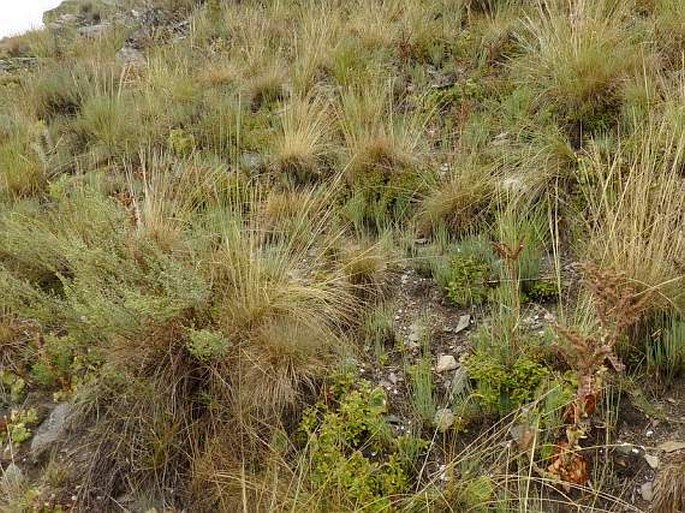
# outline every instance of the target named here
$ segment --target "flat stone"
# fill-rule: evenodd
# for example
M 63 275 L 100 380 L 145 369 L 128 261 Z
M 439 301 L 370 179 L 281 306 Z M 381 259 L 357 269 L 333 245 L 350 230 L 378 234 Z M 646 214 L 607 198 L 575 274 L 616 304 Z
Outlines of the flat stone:
M 409 333 L 407 339 L 409 342 L 418 343 L 421 338 L 421 326 L 416 322 L 409 325 Z
M 72 408 L 70 404 L 66 402 L 61 402 L 52 411 L 48 417 L 37 429 L 31 441 L 31 450 L 34 456 L 37 456 L 60 438 L 63 434 L 66 428 L 66 423 Z
M 118 51 L 116 55 L 117 60 L 123 64 L 136 66 L 140 66 L 145 65 L 146 61 L 144 56 L 142 52 L 134 48 L 129 47 L 125 46 Z
M 109 24 L 105 23 L 101 23 L 99 24 L 91 25 L 82 27 L 77 30 L 78 33 L 84 37 L 95 38 L 101 37 L 109 28 Z
M 455 416 L 451 409 L 447 408 L 442 408 L 437 410 L 434 419 L 434 423 L 437 429 L 441 432 L 445 432 L 453 425 L 455 420 Z
M 243 153 L 240 157 L 240 167 L 245 170 L 252 173 L 259 171 L 265 164 L 265 160 L 259 153 L 253 152 L 247 152 Z
M 640 493 L 643 499 L 647 502 L 651 502 L 654 496 L 653 486 L 652 482 L 646 482 L 640 486 Z
M 14 463 L 10 463 L 2 472 L 2 477 L 0 480 L 0 489 L 7 495 L 11 495 L 15 492 L 20 489 L 24 481 L 24 477 L 22 469 Z
M 469 313 L 464 315 L 460 316 L 458 323 L 455 329 L 455 333 L 458 333 L 464 330 L 469 327 L 470 323 L 470 317 Z
M 468 382 L 468 376 L 465 367 L 461 366 L 456 369 L 454 376 L 451 381 L 450 388 L 450 396 L 453 398 L 457 397 L 465 392 Z
M 658 469 L 659 465 L 659 457 L 648 454 L 645 454 L 644 457 L 645 460 L 651 468 L 655 470 Z
M 662 451 L 669 453 L 679 451 L 685 449 L 685 442 L 679 441 L 668 441 L 659 445 L 657 448 Z
M 435 369 L 437 373 L 441 373 L 456 369 L 458 368 L 458 364 L 454 356 L 450 355 L 443 355 L 439 357 L 439 358 Z

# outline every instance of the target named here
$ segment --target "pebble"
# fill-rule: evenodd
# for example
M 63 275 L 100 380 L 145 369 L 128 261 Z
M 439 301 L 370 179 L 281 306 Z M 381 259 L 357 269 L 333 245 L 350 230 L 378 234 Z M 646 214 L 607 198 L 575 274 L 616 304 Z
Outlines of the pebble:
M 458 333 L 469 327 L 470 323 L 470 317 L 469 313 L 464 315 L 460 316 L 457 326 L 454 331 Z
M 435 371 L 439 373 L 457 369 L 458 368 L 458 364 L 454 356 L 450 355 L 441 355 L 438 360 Z
M 655 470 L 658 469 L 659 465 L 659 457 L 648 454 L 645 454 L 644 457 L 645 460 L 651 468 Z
M 408 340 L 411 343 L 418 343 L 421 338 L 421 332 L 422 330 L 420 325 L 416 321 L 410 325 L 409 329 Z
M 654 495 L 653 486 L 652 482 L 646 482 L 640 486 L 640 493 L 644 501 L 651 502 L 652 500 Z
M 668 441 L 659 445 L 657 448 L 662 451 L 669 453 L 679 451 L 685 449 L 685 442 L 679 441 Z
M 23 482 L 24 478 L 22 470 L 15 463 L 11 463 L 4 469 L 0 483 L 1 487 L 7 495 L 11 495 L 11 493 L 19 488 Z
M 453 425 L 455 420 L 455 416 L 451 409 L 447 408 L 442 408 L 437 410 L 434 419 L 434 423 L 437 429 L 441 432 L 445 432 Z

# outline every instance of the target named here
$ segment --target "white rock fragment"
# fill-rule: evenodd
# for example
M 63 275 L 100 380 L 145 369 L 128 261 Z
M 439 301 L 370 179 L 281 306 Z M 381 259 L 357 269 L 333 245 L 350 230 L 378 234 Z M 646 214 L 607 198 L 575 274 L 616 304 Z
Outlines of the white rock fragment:
M 458 364 L 455 358 L 451 355 L 441 355 L 439 358 L 435 369 L 437 373 L 441 373 L 457 369 L 458 368 Z
M 640 486 L 640 493 L 644 501 L 651 502 L 652 500 L 654 495 L 653 486 L 652 482 L 646 482 Z
M 651 468 L 655 470 L 658 469 L 659 465 L 659 458 L 656 456 L 648 454 L 645 454 L 644 457 L 645 460 Z
M 469 313 L 464 315 L 460 316 L 457 326 L 454 331 L 458 333 L 469 327 L 470 323 L 470 317 Z
M 0 489 L 8 496 L 20 489 L 24 481 L 24 475 L 19 466 L 14 463 L 11 463 L 2 471 L 2 475 L 0 481 Z
M 668 441 L 659 445 L 657 448 L 662 451 L 669 453 L 679 451 L 685 449 L 685 442 L 679 441 Z
M 455 420 L 455 416 L 453 412 L 448 408 L 442 408 L 437 410 L 434 419 L 434 423 L 437 429 L 441 432 L 445 432 L 453 425 Z

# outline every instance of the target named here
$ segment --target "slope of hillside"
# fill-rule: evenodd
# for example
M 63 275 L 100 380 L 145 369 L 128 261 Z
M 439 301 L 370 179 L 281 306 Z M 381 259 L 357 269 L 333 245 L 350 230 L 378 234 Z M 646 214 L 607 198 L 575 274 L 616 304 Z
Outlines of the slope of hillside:
M 685 294 L 685 4 L 677 0 L 322 0 L 318 1 L 70 0 L 45 15 L 46 29 L 0 41 L 0 507 L 4 511 L 266 511 L 672 512 L 685 509 Z

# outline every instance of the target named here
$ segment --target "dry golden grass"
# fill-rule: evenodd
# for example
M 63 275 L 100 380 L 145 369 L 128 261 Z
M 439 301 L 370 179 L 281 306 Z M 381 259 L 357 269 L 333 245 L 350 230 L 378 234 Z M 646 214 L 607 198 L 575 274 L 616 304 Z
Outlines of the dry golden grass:
M 685 209 L 685 185 L 680 170 L 685 154 L 685 133 L 672 127 L 667 120 L 648 127 L 641 136 L 634 151 L 626 148 L 608 161 L 596 154 L 591 156 L 582 169 L 583 175 L 588 184 L 583 190 L 588 206 L 587 220 L 589 233 L 584 249 L 589 258 L 601 265 L 625 272 L 629 279 L 644 290 L 654 292 L 654 307 L 683 309 L 682 282 L 683 278 L 682 257 L 685 252 L 685 233 L 682 229 Z
M 273 165 L 275 171 L 281 175 L 285 180 L 297 184 L 304 184 L 314 181 L 325 173 L 326 161 L 331 157 L 330 132 L 331 119 L 327 105 L 324 99 L 318 98 L 311 99 L 301 98 L 294 98 L 283 104 L 281 119 L 282 130 L 275 142 Z

